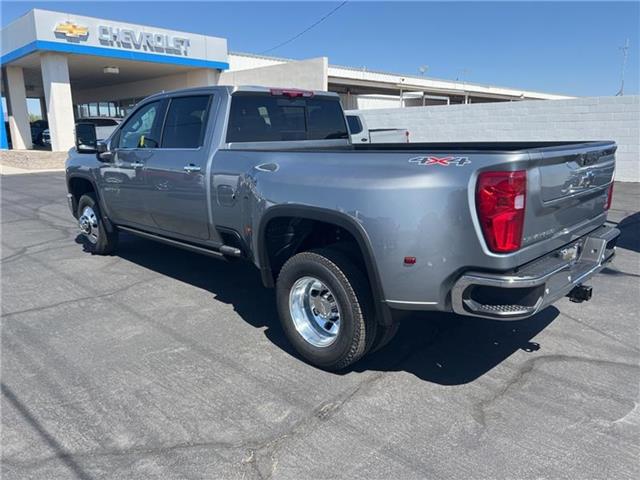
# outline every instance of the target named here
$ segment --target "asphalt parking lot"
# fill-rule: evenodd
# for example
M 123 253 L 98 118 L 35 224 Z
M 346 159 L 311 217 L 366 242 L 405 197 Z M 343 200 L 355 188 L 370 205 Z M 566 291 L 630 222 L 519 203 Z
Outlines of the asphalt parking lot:
M 593 281 L 593 301 L 576 305 L 565 299 L 532 319 L 519 322 L 495 322 L 444 315 L 417 314 L 406 319 L 394 343 L 342 374 L 325 373 L 298 360 L 285 342 L 278 323 L 272 292 L 261 288 L 258 272 L 242 264 L 228 264 L 126 235 L 116 256 L 90 256 L 76 241 L 77 230 L 66 206 L 63 172 L 2 177 L 2 433 L 2 473 L 4 479 L 267 479 L 438 479 L 611 479 L 640 478 L 640 366 L 640 184 L 617 184 L 610 219 L 623 230 L 616 261 Z

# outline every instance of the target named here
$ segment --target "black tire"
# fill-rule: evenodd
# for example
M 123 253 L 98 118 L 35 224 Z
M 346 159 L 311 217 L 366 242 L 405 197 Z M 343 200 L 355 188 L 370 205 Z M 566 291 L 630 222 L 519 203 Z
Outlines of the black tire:
M 311 364 L 320 368 L 331 371 L 343 369 L 360 359 L 371 347 L 376 337 L 377 325 L 374 314 L 372 298 L 368 282 L 365 276 L 343 253 L 327 248 L 297 254 L 289 259 L 283 266 L 277 279 L 276 292 L 279 315 L 285 334 L 298 353 Z M 333 343 L 327 346 L 316 346 L 308 342 L 297 330 L 292 317 L 289 302 L 290 293 L 296 282 L 307 275 L 318 279 L 329 288 L 340 310 L 340 327 Z
M 99 205 L 93 193 L 86 193 L 81 196 L 78 202 L 77 217 L 80 223 L 84 211 L 88 206 L 95 214 L 95 219 L 98 227 L 93 229 L 97 234 L 97 238 L 93 239 L 90 234 L 81 233 L 87 250 L 93 254 L 102 255 L 107 255 L 113 253 L 117 247 L 118 241 L 118 234 L 117 230 L 110 232 L 107 231 L 102 217 Z
M 399 329 L 399 321 L 387 326 L 383 325 L 378 325 L 376 337 L 370 350 L 370 354 L 383 348 L 391 342 L 397 333 Z

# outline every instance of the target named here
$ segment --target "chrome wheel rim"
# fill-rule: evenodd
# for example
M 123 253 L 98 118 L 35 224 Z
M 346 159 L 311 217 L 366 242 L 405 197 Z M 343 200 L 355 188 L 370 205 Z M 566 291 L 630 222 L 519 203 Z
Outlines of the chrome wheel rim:
M 86 206 L 83 210 L 81 215 L 78 220 L 78 224 L 81 232 L 92 244 L 97 244 L 99 236 L 98 219 L 96 213 L 90 206 Z
M 305 341 L 316 347 L 327 347 L 335 342 L 339 333 L 341 314 L 336 298 L 329 288 L 321 281 L 314 277 L 306 276 L 297 280 L 292 287 L 289 296 L 289 308 L 295 329 Z

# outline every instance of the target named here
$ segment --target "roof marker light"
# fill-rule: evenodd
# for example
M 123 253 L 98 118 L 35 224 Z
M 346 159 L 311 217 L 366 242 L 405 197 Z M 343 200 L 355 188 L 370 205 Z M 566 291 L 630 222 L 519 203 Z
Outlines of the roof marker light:
M 312 91 L 293 89 L 288 89 L 270 88 L 270 94 L 274 96 L 286 96 L 292 98 L 302 97 L 303 98 L 310 98 L 314 96 L 314 92 Z

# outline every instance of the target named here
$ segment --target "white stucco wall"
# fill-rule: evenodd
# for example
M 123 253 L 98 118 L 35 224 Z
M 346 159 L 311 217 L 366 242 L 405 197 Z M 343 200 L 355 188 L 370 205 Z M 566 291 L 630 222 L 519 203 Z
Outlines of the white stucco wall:
M 283 59 L 250 54 L 236 53 L 230 52 L 228 55 L 229 71 L 237 71 L 287 63 L 294 60 L 290 59 Z
M 400 101 L 399 96 L 389 95 L 383 95 L 367 94 L 365 95 L 356 95 L 354 100 L 355 100 L 358 109 L 368 110 L 371 109 L 379 109 L 400 108 Z
M 619 97 L 593 97 L 564 100 L 531 101 L 462 105 L 418 107 L 375 110 L 359 110 L 370 128 L 408 128 L 412 142 L 499 141 L 538 140 L 543 141 L 586 140 L 614 140 L 618 143 L 616 179 L 620 181 L 640 182 L 640 95 Z
M 297 61 L 267 66 L 236 71 L 226 71 L 221 73 L 219 81 L 220 85 L 258 85 L 268 87 L 274 87 L 297 88 L 311 90 L 327 90 L 328 86 L 328 60 L 326 56 L 302 61 Z

